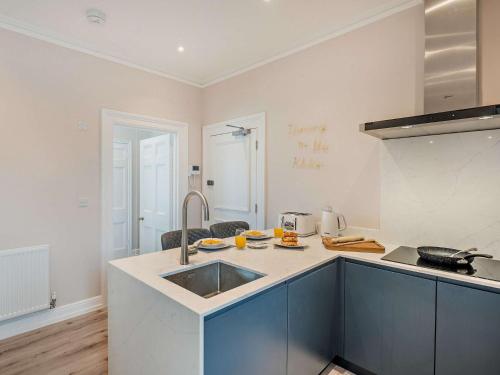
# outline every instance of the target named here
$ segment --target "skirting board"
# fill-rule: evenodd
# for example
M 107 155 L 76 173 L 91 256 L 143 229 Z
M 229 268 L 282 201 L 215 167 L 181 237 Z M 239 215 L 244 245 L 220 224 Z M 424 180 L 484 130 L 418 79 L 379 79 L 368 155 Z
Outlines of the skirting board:
M 34 330 L 74 317 L 96 310 L 105 306 L 104 297 L 100 295 L 51 309 L 41 311 L 20 317 L 5 321 L 0 324 L 0 340 Z

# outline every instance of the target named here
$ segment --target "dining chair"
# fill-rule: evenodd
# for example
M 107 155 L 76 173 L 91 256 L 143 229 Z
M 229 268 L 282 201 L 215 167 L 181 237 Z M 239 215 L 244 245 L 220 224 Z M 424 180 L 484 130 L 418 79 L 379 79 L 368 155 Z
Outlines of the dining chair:
M 242 229 L 249 230 L 249 223 L 242 221 L 230 221 L 228 222 L 223 222 L 214 224 L 210 226 L 210 230 L 212 234 L 212 237 L 217 238 L 225 238 L 234 236 L 236 229 Z
M 165 250 L 176 248 L 181 247 L 182 230 L 177 230 L 164 233 L 161 237 L 162 249 Z M 199 240 L 199 239 L 208 238 L 212 237 L 211 231 L 207 229 L 203 228 L 192 228 L 188 230 L 188 244 L 190 245 Z

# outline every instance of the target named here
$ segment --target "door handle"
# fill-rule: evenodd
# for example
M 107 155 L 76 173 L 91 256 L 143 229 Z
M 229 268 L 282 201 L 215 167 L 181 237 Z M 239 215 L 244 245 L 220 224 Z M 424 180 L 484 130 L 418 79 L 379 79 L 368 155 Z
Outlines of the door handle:
M 138 221 L 144 221 L 144 217 L 140 217 L 139 216 Z
M 207 185 L 209 186 L 213 186 L 214 184 L 214 180 L 207 180 Z

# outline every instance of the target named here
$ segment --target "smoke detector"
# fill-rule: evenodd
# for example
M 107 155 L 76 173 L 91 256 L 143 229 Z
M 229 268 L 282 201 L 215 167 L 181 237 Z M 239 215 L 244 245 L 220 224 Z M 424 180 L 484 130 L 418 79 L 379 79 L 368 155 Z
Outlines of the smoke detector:
M 86 14 L 87 20 L 92 23 L 100 24 L 104 24 L 106 20 L 106 14 L 102 11 L 98 9 L 92 9 L 94 8 L 86 10 Z

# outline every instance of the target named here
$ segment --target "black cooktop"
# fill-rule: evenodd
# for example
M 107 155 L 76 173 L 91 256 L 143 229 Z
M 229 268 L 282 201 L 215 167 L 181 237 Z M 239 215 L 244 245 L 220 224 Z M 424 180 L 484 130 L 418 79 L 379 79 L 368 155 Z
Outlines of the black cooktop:
M 420 258 L 416 248 L 402 246 L 389 253 L 382 258 L 384 260 L 421 267 L 435 269 L 443 271 L 496 281 L 500 281 L 500 261 L 484 258 L 475 258 L 473 262 L 470 265 L 461 267 L 450 267 L 433 264 Z

